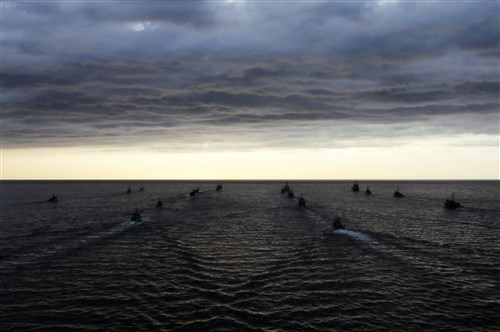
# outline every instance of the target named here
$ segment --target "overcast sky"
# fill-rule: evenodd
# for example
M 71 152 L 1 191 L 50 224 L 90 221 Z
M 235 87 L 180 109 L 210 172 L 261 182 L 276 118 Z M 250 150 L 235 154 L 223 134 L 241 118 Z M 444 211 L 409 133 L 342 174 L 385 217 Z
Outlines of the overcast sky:
M 133 148 L 165 153 L 194 152 L 289 151 L 300 147 L 312 150 L 364 147 L 374 148 L 409 144 L 414 140 L 433 142 L 445 137 L 455 146 L 499 147 L 499 16 L 499 1 L 181 1 L 3 1 L 2 6 L 2 149 L 97 147 L 119 150 Z

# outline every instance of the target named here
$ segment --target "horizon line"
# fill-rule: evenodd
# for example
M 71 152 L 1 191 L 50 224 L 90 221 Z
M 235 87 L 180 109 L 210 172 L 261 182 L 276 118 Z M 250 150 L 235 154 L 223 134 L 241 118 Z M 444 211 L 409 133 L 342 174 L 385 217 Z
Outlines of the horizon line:
M 279 178 L 273 179 L 269 178 L 249 179 L 204 179 L 200 178 L 186 179 L 142 179 L 138 178 L 128 179 L 94 179 L 90 178 L 86 179 L 71 178 L 63 179 L 52 179 L 48 178 L 44 179 L 23 179 L 19 178 L 17 179 L 0 179 L 0 181 L 180 181 L 205 181 L 220 182 L 224 181 L 228 182 L 235 181 L 286 181 L 290 182 L 305 181 L 312 181 L 310 182 L 319 181 L 365 181 L 500 181 L 500 178 L 495 179 L 479 178 L 459 179 L 447 178 L 443 179 L 433 178 L 419 178 L 421 179 L 411 178 L 407 179 L 403 178 L 396 178 L 376 179 L 364 178 L 336 179 L 332 178 L 326 179 L 295 179 Z

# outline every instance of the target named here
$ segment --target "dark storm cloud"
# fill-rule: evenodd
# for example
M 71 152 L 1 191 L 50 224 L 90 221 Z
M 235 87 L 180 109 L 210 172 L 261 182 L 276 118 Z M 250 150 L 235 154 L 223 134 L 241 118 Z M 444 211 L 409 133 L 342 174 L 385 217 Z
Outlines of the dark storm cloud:
M 427 85 L 406 87 L 408 86 L 400 86 L 392 88 L 378 89 L 371 91 L 365 92 L 359 95 L 362 99 L 371 100 L 383 101 L 389 103 L 394 102 L 417 103 L 447 100 L 468 96 L 474 98 L 479 96 L 484 100 L 497 101 L 500 90 L 500 81 L 481 81 L 479 82 L 469 82 L 456 85 L 445 85 L 429 86 Z
M 84 15 L 91 21 L 110 21 L 132 22 L 136 21 L 165 22 L 170 22 L 181 25 L 191 25 L 200 28 L 205 28 L 211 25 L 215 24 L 214 15 L 207 1 L 172 1 L 167 5 L 152 1 L 136 2 L 129 3 L 125 6 L 111 2 L 100 4 L 98 7 L 93 4 L 88 4 L 84 6 L 83 11 Z
M 321 3 L 317 6 L 310 9 L 311 13 L 309 19 L 313 18 L 317 21 L 327 21 L 334 18 L 340 18 L 356 20 L 362 19 L 364 14 L 368 14 L 373 11 L 373 8 L 377 6 L 375 1 L 369 1 L 367 2 L 341 2 L 337 3 L 333 2 L 327 2 Z
M 74 78 L 65 76 L 63 77 L 56 77 L 33 73 L 13 72 L 4 71 L 2 74 L 2 88 L 11 88 L 34 87 L 41 87 L 45 85 L 59 85 L 74 84 L 75 82 Z
M 297 141 L 316 147 L 318 135 L 340 140 L 347 138 L 393 137 L 400 134 L 429 135 L 445 132 L 452 134 L 492 134 L 498 126 L 499 96 L 498 58 L 493 56 L 499 53 L 498 2 L 482 2 L 302 2 L 296 3 L 264 2 L 231 3 L 202 1 L 178 2 L 3 2 L 2 118 L 4 146 L 111 145 L 147 144 L 156 140 L 164 140 L 175 146 L 191 145 L 200 139 L 229 145 L 248 140 L 263 146 L 293 145 Z M 390 131 L 371 130 L 380 124 L 392 126 Z
M 19 2 L 16 6 L 14 14 L 24 23 L 31 24 L 38 22 L 51 22 L 56 25 L 62 22 L 70 24 L 92 23 L 97 24 L 101 22 L 139 22 L 144 21 L 170 23 L 182 25 L 189 25 L 201 28 L 214 24 L 214 14 L 209 2 L 189 0 L 191 1 L 169 1 L 168 5 L 157 1 L 128 2 L 122 3 L 119 1 L 95 1 L 91 2 L 71 1 Z M 75 16 L 78 16 L 78 21 L 75 23 Z M 10 5 L 7 10 L 11 9 Z
M 302 38 L 301 42 L 309 48 L 322 50 L 336 56 L 360 59 L 375 58 L 383 62 L 406 62 L 421 58 L 435 57 L 457 49 L 472 50 L 498 50 L 500 36 L 498 10 L 498 3 L 482 1 L 480 5 L 461 2 L 441 2 L 433 3 L 403 2 L 396 4 L 387 3 L 381 6 L 372 1 L 365 3 L 361 2 L 343 4 L 329 3 L 319 7 L 318 19 L 304 20 L 295 30 Z

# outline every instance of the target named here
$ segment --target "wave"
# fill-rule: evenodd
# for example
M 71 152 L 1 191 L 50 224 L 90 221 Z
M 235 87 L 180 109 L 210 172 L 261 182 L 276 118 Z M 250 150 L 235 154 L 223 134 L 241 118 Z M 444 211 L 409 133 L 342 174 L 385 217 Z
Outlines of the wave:
M 90 233 L 82 236 L 81 232 L 73 233 L 73 235 L 68 238 L 53 238 L 50 242 L 34 243 L 20 248 L 13 254 L 3 257 L 2 268 L 11 267 L 22 265 L 35 263 L 41 260 L 44 261 L 51 258 L 66 254 L 75 250 L 86 247 L 94 243 L 119 234 L 132 228 L 143 224 L 143 222 L 129 221 L 124 221 L 107 229 Z

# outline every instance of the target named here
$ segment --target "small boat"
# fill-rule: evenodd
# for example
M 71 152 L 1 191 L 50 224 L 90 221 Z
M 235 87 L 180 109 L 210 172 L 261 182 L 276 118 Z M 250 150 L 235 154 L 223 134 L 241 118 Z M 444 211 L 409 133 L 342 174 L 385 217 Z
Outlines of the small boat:
M 162 208 L 163 204 L 163 202 L 161 200 L 160 198 L 156 204 L 156 208 Z
M 142 222 L 142 218 L 140 214 L 137 209 L 137 207 L 133 213 L 132 213 L 131 217 L 131 221 L 138 222 Z
M 340 216 L 336 216 L 333 218 L 332 225 L 332 229 L 327 230 L 323 231 L 324 236 L 331 236 L 333 235 L 335 231 L 345 229 L 345 226 L 342 224 Z
M 288 193 L 288 197 L 290 198 L 294 198 L 294 194 L 293 191 L 289 190 Z
M 452 193 L 451 199 L 447 199 L 444 204 L 444 208 L 449 209 L 455 209 L 463 207 L 460 203 L 455 201 L 454 198 L 454 193 Z
M 132 192 L 130 187 L 129 186 L 126 192 L 128 194 L 130 194 Z
M 394 197 L 401 198 L 406 196 L 399 191 L 399 186 L 395 192 L 394 190 Z
M 140 187 L 139 191 L 143 192 L 144 191 L 144 187 Z
M 304 198 L 301 196 L 298 201 L 298 205 L 299 209 L 300 207 L 304 207 L 306 206 L 306 202 Z
M 221 184 L 218 184 L 215 190 L 218 191 L 222 191 L 223 188 Z
M 189 197 L 193 197 L 197 195 L 195 194 L 199 192 L 195 190 L 194 190 L 192 191 L 191 191 L 189 195 L 191 196 Z
M 371 195 L 372 193 L 370 189 L 369 188 L 368 186 L 365 192 L 367 195 Z
M 335 230 L 341 229 L 345 229 L 345 226 L 342 224 L 341 219 L 339 216 L 335 216 L 333 219 L 332 224 L 332 229 Z
M 284 193 L 286 193 L 290 191 L 290 188 L 287 181 L 285 184 L 286 185 L 282 187 L 281 191 L 282 195 Z
M 51 197 L 46 201 L 49 202 L 58 202 L 58 200 L 57 195 L 56 197 L 53 193 L 52 197 Z
M 351 188 L 352 191 L 355 192 L 359 192 L 359 186 L 357 182 L 355 182 Z

